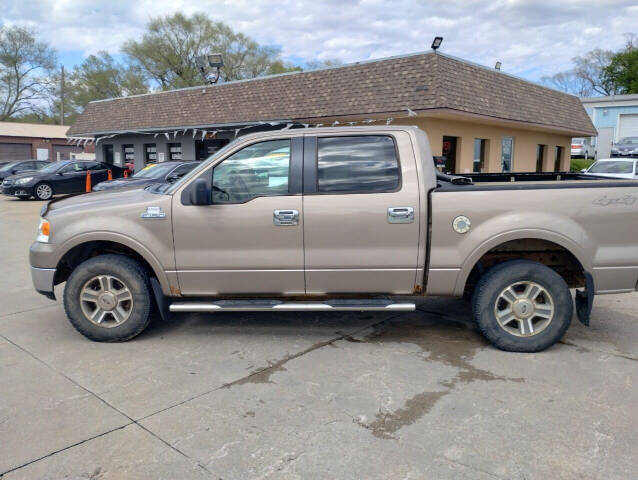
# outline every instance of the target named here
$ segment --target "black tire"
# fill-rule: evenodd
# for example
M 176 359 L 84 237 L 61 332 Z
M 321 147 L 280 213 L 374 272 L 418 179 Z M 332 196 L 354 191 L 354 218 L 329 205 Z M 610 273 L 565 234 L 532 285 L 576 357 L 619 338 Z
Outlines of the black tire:
M 53 197 L 54 193 L 53 187 L 48 183 L 46 182 L 43 182 L 36 184 L 33 189 L 34 197 L 37 199 L 42 201 L 49 200 Z M 50 191 L 50 195 L 45 197 L 40 195 L 39 191 L 38 193 L 38 188 L 42 186 L 46 186 L 49 187 Z
M 125 256 L 113 254 L 106 254 L 89 259 L 82 263 L 75 269 L 67 280 L 64 292 L 64 307 L 69 320 L 76 330 L 89 339 L 102 342 L 120 342 L 129 340 L 141 333 L 151 321 L 151 309 L 153 300 L 151 287 L 148 274 L 142 266 L 134 260 Z M 102 275 L 107 275 L 113 277 L 130 292 L 132 298 L 127 319 L 117 324 L 114 316 L 107 315 L 115 325 L 110 327 L 99 325 L 91 321 L 84 312 L 80 296 L 83 289 L 92 278 Z
M 541 263 L 525 260 L 511 260 L 493 267 L 480 278 L 473 293 L 473 316 L 483 335 L 496 347 L 502 350 L 514 352 L 537 352 L 548 348 L 561 339 L 569 327 L 573 314 L 573 300 L 568 286 L 562 277 L 553 270 Z M 502 306 L 504 301 L 501 295 L 509 286 L 514 285 L 518 288 L 524 288 L 525 284 L 518 282 L 528 282 L 539 286 L 546 291 L 541 291 L 539 303 L 553 306 L 553 314 L 548 322 L 532 313 L 528 320 L 532 325 L 536 322 L 538 332 L 525 334 L 518 328 L 529 329 L 528 323 L 515 320 L 503 328 L 497 319 L 496 314 Z M 513 312 L 516 301 L 510 305 L 505 301 L 503 311 L 509 309 Z M 530 314 L 526 312 L 527 305 L 522 305 L 523 313 Z M 549 300 L 544 297 L 547 293 Z M 517 329 L 516 333 L 510 332 Z

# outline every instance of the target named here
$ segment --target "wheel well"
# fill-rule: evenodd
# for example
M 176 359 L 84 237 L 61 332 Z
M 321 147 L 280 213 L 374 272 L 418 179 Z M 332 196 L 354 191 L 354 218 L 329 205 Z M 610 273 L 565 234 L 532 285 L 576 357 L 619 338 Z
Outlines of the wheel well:
M 150 277 L 157 277 L 153 269 L 143 256 L 131 248 L 119 243 L 108 241 L 91 241 L 76 246 L 72 248 L 62 257 L 58 263 L 54 280 L 54 284 L 58 284 L 67 280 L 71 273 L 78 265 L 86 260 L 102 254 L 118 254 L 126 256 L 135 260 L 145 269 Z
M 464 294 L 469 295 L 480 277 L 491 267 L 508 260 L 519 259 L 526 259 L 542 263 L 557 272 L 566 282 L 571 289 L 585 286 L 585 272 L 580 262 L 570 251 L 555 243 L 545 240 L 528 238 L 509 241 L 499 245 L 486 252 L 475 264 L 465 284 Z

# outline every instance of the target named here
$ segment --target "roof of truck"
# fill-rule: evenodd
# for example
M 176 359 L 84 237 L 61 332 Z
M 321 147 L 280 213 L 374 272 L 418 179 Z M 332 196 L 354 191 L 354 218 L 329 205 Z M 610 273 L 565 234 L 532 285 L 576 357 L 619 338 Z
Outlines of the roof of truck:
M 317 70 L 261 77 L 252 79 L 90 102 L 67 133 L 76 137 L 127 132 L 253 124 L 259 122 L 279 122 L 302 121 L 319 123 L 324 119 L 370 116 L 378 118 L 407 116 L 435 111 L 456 112 L 563 130 L 575 136 L 596 134 L 595 128 L 578 98 L 495 70 L 440 53 L 427 52 L 357 63 Z

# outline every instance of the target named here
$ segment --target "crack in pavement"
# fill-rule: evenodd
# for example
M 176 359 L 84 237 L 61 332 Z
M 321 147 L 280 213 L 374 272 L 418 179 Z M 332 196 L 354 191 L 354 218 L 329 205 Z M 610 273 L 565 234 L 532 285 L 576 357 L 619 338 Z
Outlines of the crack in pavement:
M 579 351 L 593 353 L 601 353 L 615 357 L 624 359 L 632 361 L 638 361 L 638 358 L 627 355 L 621 353 L 617 353 L 599 349 L 594 349 L 580 345 L 576 343 L 564 340 L 559 341 L 561 344 L 579 349 Z
M 19 469 L 60 452 L 81 444 L 93 439 L 121 429 L 127 426 L 134 424 L 151 435 L 159 440 L 173 450 L 197 465 L 200 468 L 210 474 L 212 474 L 210 471 L 198 462 L 187 455 L 142 425 L 136 420 L 117 408 L 88 388 L 82 385 L 62 372 L 58 370 L 23 347 L 17 344 L 5 336 L 0 334 L 0 338 L 2 338 L 34 359 L 97 399 L 108 407 L 114 410 L 129 420 L 129 422 L 122 426 L 99 434 L 45 455 L 37 459 L 32 460 L 22 465 L 13 468 L 6 472 L 0 473 L 0 477 L 11 471 Z
M 259 382 L 269 382 L 269 376 L 276 371 L 284 370 L 283 365 L 292 360 L 311 352 L 332 344 L 358 332 L 380 325 L 389 320 L 399 317 L 404 314 L 399 314 L 375 323 L 371 323 L 347 333 L 341 334 L 329 340 L 317 343 L 295 354 L 289 355 L 280 360 L 271 363 L 266 367 L 255 370 L 245 377 L 229 382 L 205 392 L 152 413 L 136 420 L 114 406 L 91 390 L 76 381 L 38 357 L 30 351 L 14 342 L 5 336 L 0 334 L 0 338 L 2 338 L 34 359 L 88 393 L 110 408 L 114 410 L 129 420 L 126 424 L 119 427 L 99 434 L 55 451 L 4 472 L 0 472 L 0 479 L 6 474 L 27 466 L 48 457 L 94 439 L 134 424 L 182 456 L 195 463 L 200 468 L 212 476 L 212 472 L 199 462 L 195 460 L 146 427 L 138 423 L 153 416 L 219 390 L 246 383 L 250 383 L 252 378 Z

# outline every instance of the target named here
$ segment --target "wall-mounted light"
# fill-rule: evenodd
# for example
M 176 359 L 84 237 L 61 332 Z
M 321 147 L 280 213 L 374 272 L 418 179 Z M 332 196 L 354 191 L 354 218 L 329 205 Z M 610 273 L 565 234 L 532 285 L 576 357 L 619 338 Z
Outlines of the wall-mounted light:
M 494 68 L 497 70 L 500 70 L 501 69 L 501 65 L 502 65 L 501 61 L 497 61 Z
M 442 42 L 443 38 L 444 37 L 438 36 L 436 36 L 433 41 L 431 46 L 432 50 L 436 51 L 440 46 Z

